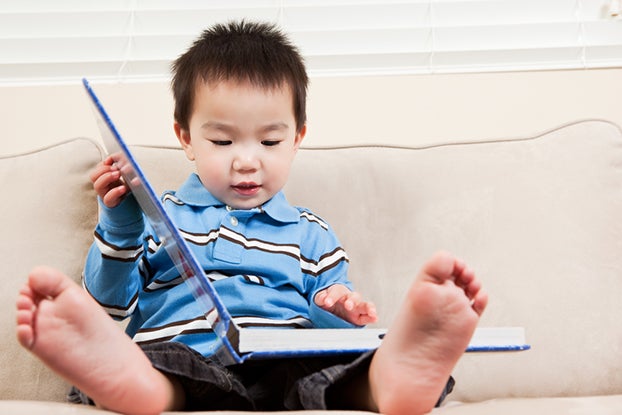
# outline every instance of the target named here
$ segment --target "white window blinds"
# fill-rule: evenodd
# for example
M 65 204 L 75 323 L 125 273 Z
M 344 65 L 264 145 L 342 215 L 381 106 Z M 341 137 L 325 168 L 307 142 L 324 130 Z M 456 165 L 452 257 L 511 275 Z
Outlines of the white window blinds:
M 94 79 L 123 81 L 168 79 L 170 62 L 186 49 L 202 30 L 213 23 L 236 19 L 263 20 L 278 23 L 301 49 L 311 75 L 404 74 L 622 67 L 622 18 L 615 14 L 621 0 L 376 0 L 112 0 L 23 0 L 19 1 L 1 0 L 0 5 L 0 84 L 75 82 L 84 76 Z

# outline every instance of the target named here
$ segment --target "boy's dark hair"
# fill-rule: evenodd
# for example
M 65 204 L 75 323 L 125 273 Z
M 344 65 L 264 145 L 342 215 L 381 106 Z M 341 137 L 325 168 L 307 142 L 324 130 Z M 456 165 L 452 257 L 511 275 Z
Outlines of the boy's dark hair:
M 308 79 L 303 60 L 297 49 L 274 24 L 250 22 L 242 21 L 216 25 L 204 31 L 188 50 L 172 63 L 172 88 L 175 104 L 174 115 L 175 119 L 183 129 L 188 130 L 197 82 L 216 82 L 230 80 L 250 82 L 254 85 L 266 88 L 276 88 L 282 86 L 284 82 L 290 87 L 293 95 L 293 107 L 298 133 L 306 121 L 306 94 Z

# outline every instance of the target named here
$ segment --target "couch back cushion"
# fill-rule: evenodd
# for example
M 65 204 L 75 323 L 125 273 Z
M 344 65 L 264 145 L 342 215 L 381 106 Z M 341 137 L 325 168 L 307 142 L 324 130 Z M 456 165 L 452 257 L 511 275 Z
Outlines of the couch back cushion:
M 397 149 L 377 147 L 301 151 L 287 189 L 290 202 L 311 207 L 335 227 L 351 259 L 351 276 L 358 288 L 377 302 L 383 327 L 393 318 L 405 292 L 425 259 L 438 249 L 448 250 L 465 259 L 478 273 L 490 293 L 490 304 L 482 319 L 481 326 L 524 326 L 533 349 L 528 352 L 496 354 L 468 354 L 454 372 L 458 383 L 451 399 L 472 400 L 513 396 L 553 396 L 622 393 L 622 326 L 618 312 L 622 303 L 622 135 L 619 127 L 605 122 L 593 121 L 568 125 L 532 138 L 434 146 L 422 149 Z
M 617 313 L 622 295 L 622 136 L 617 126 L 599 120 L 571 124 L 534 137 L 442 145 L 416 149 L 373 147 L 321 149 L 300 149 L 285 191 L 291 203 L 308 207 L 329 222 L 336 230 L 351 259 L 351 277 L 358 289 L 377 303 L 381 318 L 378 326 L 389 325 L 404 294 L 425 259 L 441 248 L 464 258 L 479 274 L 490 293 L 490 304 L 481 322 L 482 326 L 525 326 L 531 352 L 467 355 L 455 370 L 458 382 L 453 399 L 474 400 L 507 396 L 560 396 L 622 392 L 622 327 Z M 177 187 L 192 168 L 179 150 L 165 150 L 164 158 L 156 149 L 136 148 L 137 153 L 159 190 Z
M 454 371 L 458 383 L 451 399 L 472 400 L 513 396 L 554 396 L 622 393 L 622 326 L 617 313 L 622 295 L 622 136 L 619 127 L 599 120 L 571 124 L 531 138 L 444 145 L 418 149 L 371 147 L 300 150 L 285 191 L 291 203 L 311 208 L 334 227 L 351 258 L 351 277 L 359 291 L 376 302 L 381 316 L 379 326 L 389 325 L 404 294 L 423 262 L 436 250 L 446 249 L 465 259 L 478 273 L 490 293 L 490 304 L 482 319 L 481 326 L 524 326 L 533 349 L 527 352 L 494 354 L 468 354 Z M 40 262 L 56 266 L 78 279 L 96 220 L 95 197 L 88 182 L 88 171 L 101 158 L 98 147 L 81 139 L 43 151 L 13 158 L 0 159 L 0 178 L 6 195 L 2 202 L 5 223 L 2 251 L 5 255 L 4 278 L 7 287 L 0 294 L 10 312 L 0 327 L 9 349 L 1 357 L 0 399 L 63 397 L 64 386 L 14 342 L 14 297 L 29 268 Z M 178 149 L 133 147 L 137 157 L 158 191 L 177 188 L 193 168 Z
M 0 338 L 4 339 L 0 359 L 0 399 L 20 399 L 63 400 L 69 386 L 47 369 L 35 358 L 20 347 L 15 337 L 15 302 L 19 289 L 26 280 L 29 270 L 36 265 L 45 264 L 56 267 L 79 281 L 86 253 L 91 241 L 96 218 L 97 206 L 95 196 L 87 174 L 101 158 L 101 148 L 92 141 L 85 139 L 75 139 L 42 150 L 16 156 L 0 158 L 0 186 L 4 195 L 0 200 L 2 223 L 0 246 L 2 257 L 0 301 L 4 310 L 0 323 Z

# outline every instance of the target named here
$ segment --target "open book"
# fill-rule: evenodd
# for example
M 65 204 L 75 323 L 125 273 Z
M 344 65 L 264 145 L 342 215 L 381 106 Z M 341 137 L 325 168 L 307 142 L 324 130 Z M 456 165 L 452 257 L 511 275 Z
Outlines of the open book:
M 241 328 L 237 326 L 190 248 L 164 209 L 163 205 L 145 176 L 93 90 L 86 79 L 82 81 L 94 107 L 95 116 L 107 151 L 114 159 L 124 179 L 178 270 L 204 311 L 205 317 L 218 337 L 220 344 L 214 357 L 220 360 L 224 364 L 240 363 L 248 359 L 252 359 L 350 353 L 358 353 L 374 349 L 380 345 L 386 329 L 365 328 L 353 329 L 264 329 Z M 517 327 L 504 327 L 502 328 L 478 328 L 473 337 L 467 351 L 513 351 L 530 349 L 526 343 L 523 328 Z

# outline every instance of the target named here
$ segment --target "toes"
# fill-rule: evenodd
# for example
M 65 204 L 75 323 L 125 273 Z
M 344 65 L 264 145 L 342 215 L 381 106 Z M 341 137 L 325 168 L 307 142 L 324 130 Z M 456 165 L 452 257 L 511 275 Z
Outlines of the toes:
M 473 278 L 468 281 L 469 282 L 464 285 L 460 287 L 463 288 L 463 289 L 468 298 L 473 299 L 478 293 L 482 288 L 482 284 L 481 281 L 473 276 Z
M 25 296 L 33 298 L 33 294 L 32 290 L 28 284 L 24 284 L 20 290 L 19 289 L 19 294 Z
M 68 287 L 69 287 L 72 282 L 68 277 L 53 268 L 47 267 L 36 267 L 29 273 L 29 284 L 32 290 L 36 292 L 39 295 L 46 297 L 56 297 Z
M 19 343 L 26 348 L 30 349 L 34 343 L 34 333 L 33 326 L 34 320 L 33 309 L 34 305 L 31 299 L 21 295 L 20 296 L 17 301 L 16 323 L 17 323 L 16 333 Z
M 456 285 L 462 288 L 466 288 L 475 278 L 474 272 L 461 260 L 449 253 L 444 251 L 439 251 L 425 264 L 422 270 L 425 275 L 436 282 L 443 283 L 447 280 L 452 279 Z
M 20 293 L 16 302 L 16 307 L 18 311 L 27 311 L 31 312 L 34 306 L 34 303 L 31 296 L 24 294 Z
M 17 328 L 17 337 L 18 341 L 23 347 L 27 349 L 31 349 L 34 344 L 34 332 L 31 325 L 19 325 Z
M 33 314 L 31 310 L 27 310 L 21 309 L 17 311 L 16 316 L 16 321 L 17 325 L 26 325 L 31 326 L 33 322 Z
M 472 307 L 475 312 L 479 315 L 481 315 L 485 309 L 487 305 L 488 301 L 488 296 L 486 292 L 482 290 L 480 290 L 473 298 L 471 302 L 472 302 Z
M 425 278 L 433 280 L 435 282 L 442 283 L 453 276 L 456 271 L 461 272 L 460 268 L 464 266 L 461 262 L 457 260 L 450 254 L 444 251 L 440 251 L 435 254 L 424 266 L 422 270 Z
M 455 284 L 463 290 L 466 296 L 470 301 L 471 307 L 475 310 L 478 315 L 481 315 L 487 305 L 488 297 L 482 288 L 482 282 L 475 275 L 473 271 L 467 268 L 462 274 L 455 279 Z
M 464 262 L 456 258 L 448 252 L 440 251 L 433 256 L 424 266 L 422 270 L 423 271 L 422 278 L 437 283 L 442 284 L 449 280 L 462 290 L 468 299 L 473 310 L 480 316 L 486 307 L 488 300 L 488 295 L 482 290 L 482 283 L 476 276 L 473 270 L 466 266 Z

